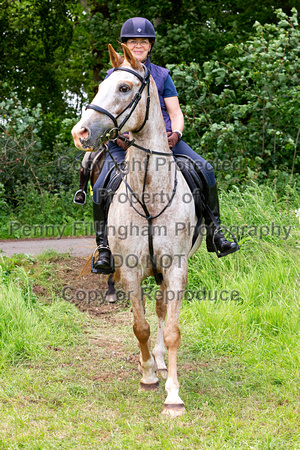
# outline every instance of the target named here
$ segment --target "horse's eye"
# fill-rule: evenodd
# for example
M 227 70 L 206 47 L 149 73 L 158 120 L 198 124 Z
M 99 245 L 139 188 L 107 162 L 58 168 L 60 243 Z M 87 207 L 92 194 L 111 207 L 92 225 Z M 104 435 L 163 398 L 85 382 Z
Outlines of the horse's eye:
M 122 85 L 119 87 L 119 91 L 125 93 L 129 91 L 130 89 L 131 88 L 127 85 Z

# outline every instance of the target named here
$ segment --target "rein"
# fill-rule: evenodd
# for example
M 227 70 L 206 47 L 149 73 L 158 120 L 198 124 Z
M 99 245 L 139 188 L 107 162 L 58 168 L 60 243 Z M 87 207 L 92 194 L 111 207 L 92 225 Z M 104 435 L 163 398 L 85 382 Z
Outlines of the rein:
M 157 267 L 154 254 L 153 241 L 153 220 L 159 217 L 171 204 L 175 195 L 178 181 L 177 176 L 177 166 L 175 163 L 175 170 L 174 185 L 171 196 L 167 203 L 159 213 L 154 216 L 150 214 L 144 200 L 149 161 L 151 154 L 167 156 L 173 156 L 173 152 L 160 152 L 151 150 L 135 144 L 135 140 L 129 141 L 122 136 L 118 136 L 122 128 L 131 116 L 140 100 L 145 87 L 147 86 L 147 101 L 145 117 L 142 124 L 135 132 L 141 131 L 147 121 L 149 116 L 150 98 L 150 70 L 144 65 L 145 74 L 144 78 L 138 73 L 128 68 L 118 67 L 113 70 L 120 70 L 128 72 L 136 76 L 142 83 L 138 91 L 130 103 L 115 117 L 108 111 L 96 105 L 92 104 L 87 105 L 86 109 L 92 109 L 109 117 L 114 122 L 114 127 L 105 131 L 97 140 L 112 139 L 117 137 L 127 143 L 127 148 L 133 146 L 147 153 L 147 159 L 143 185 L 142 198 L 142 202 L 129 185 L 119 165 L 112 155 L 106 145 L 106 150 L 109 154 L 120 176 L 126 187 L 126 192 L 130 191 L 143 210 L 144 214 L 137 210 L 131 200 L 130 205 L 139 215 L 148 221 L 148 241 L 150 257 L 154 277 L 157 284 L 161 286 L 163 279 L 163 275 L 157 271 Z M 130 108 L 129 113 L 118 126 L 117 119 Z M 117 136 L 113 135 L 117 132 Z

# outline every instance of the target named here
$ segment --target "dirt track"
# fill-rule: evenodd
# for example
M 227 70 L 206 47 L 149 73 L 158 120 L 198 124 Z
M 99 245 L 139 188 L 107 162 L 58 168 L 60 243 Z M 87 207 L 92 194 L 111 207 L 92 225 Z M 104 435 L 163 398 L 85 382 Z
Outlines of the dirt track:
M 50 283 L 55 279 L 54 288 L 55 291 L 66 300 L 74 304 L 81 310 L 96 316 L 106 314 L 112 314 L 117 310 L 124 308 L 127 304 L 120 286 L 116 285 L 117 297 L 117 302 L 113 304 L 106 302 L 105 295 L 108 287 L 107 282 L 108 275 L 99 275 L 90 273 L 89 266 L 84 275 L 79 278 L 80 273 L 95 248 L 95 241 L 94 237 L 80 237 L 76 238 L 57 238 L 0 240 L 0 252 L 2 249 L 4 255 L 9 257 L 16 253 L 22 253 L 36 255 L 48 249 L 52 249 L 60 253 L 67 253 L 75 258 L 71 258 L 67 257 L 62 259 L 52 260 L 54 265 L 51 270 Z M 33 292 L 40 298 L 48 299 L 49 295 L 48 288 L 40 285 L 33 281 Z
M 79 237 L 77 238 L 62 238 L 26 239 L 0 240 L 0 251 L 2 250 L 4 254 L 9 257 L 16 253 L 24 253 L 34 255 L 36 255 L 48 249 L 52 249 L 60 253 L 69 253 L 74 256 L 86 257 L 90 255 L 96 246 L 94 237 Z

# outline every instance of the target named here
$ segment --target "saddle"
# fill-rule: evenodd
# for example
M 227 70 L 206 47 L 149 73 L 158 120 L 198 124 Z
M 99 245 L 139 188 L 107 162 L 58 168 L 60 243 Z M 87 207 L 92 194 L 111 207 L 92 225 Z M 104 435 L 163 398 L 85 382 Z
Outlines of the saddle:
M 197 221 L 193 236 L 192 247 L 195 243 L 199 235 L 201 226 L 203 219 L 205 197 L 208 195 L 207 183 L 203 174 L 200 169 L 192 159 L 185 155 L 174 156 L 177 166 L 183 175 L 189 187 L 194 200 L 195 206 L 195 210 L 197 218 Z

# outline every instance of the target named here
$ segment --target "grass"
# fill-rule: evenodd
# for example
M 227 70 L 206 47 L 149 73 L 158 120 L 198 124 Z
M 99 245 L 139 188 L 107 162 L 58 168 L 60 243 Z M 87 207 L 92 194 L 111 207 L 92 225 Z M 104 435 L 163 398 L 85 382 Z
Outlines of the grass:
M 0 351 L 4 354 L 0 376 L 0 448 L 11 449 L 253 449 L 300 449 L 299 389 L 300 381 L 300 310 L 299 303 L 300 257 L 300 229 L 294 209 L 299 209 L 300 198 L 290 192 L 280 200 L 272 188 L 262 188 L 254 185 L 242 191 L 222 192 L 221 202 L 224 221 L 228 227 L 235 227 L 242 249 L 234 255 L 219 259 L 202 248 L 190 260 L 188 286 L 180 317 L 182 338 L 178 359 L 181 394 L 188 411 L 184 417 L 173 420 L 160 416 L 165 394 L 163 381 L 156 393 L 138 393 L 140 375 L 136 369 L 138 351 L 132 330 L 130 310 L 124 307 L 113 315 L 90 317 L 80 313 L 71 305 L 60 300 L 56 287 L 60 282 L 54 253 L 33 261 L 28 257 L 4 258 L 2 263 L 1 330 L 8 329 Z M 31 291 L 32 282 L 47 287 L 51 301 L 43 304 Z M 156 327 L 154 302 L 150 300 L 147 305 L 147 316 L 153 331 Z M 288 234 L 271 232 L 272 223 L 281 227 L 291 227 Z M 269 227 L 270 233 L 259 235 L 262 226 Z M 14 344 L 23 335 L 20 346 Z
M 24 362 L 38 360 L 46 355 L 51 347 L 55 348 L 64 344 L 73 345 L 81 331 L 80 325 L 81 321 L 79 313 L 68 303 L 53 299 L 52 303 L 47 305 L 39 302 L 32 290 L 32 286 L 27 271 L 19 263 L 26 264 L 32 262 L 32 257 L 9 260 L 4 257 L 0 257 L 0 281 L 1 285 L 0 300 L 0 367 L 6 368 L 9 363 L 14 365 Z M 42 279 L 44 271 L 40 274 Z
M 45 190 L 39 193 L 34 185 L 30 184 L 19 194 L 17 206 L 12 209 L 4 203 L 1 197 L 1 185 L 0 188 L 0 209 L 1 213 L 0 222 L 0 239 L 23 239 L 28 238 L 51 237 L 93 235 L 94 231 L 92 217 L 92 202 L 91 195 L 87 195 L 87 203 L 84 207 L 74 204 L 72 200 L 76 189 L 63 190 L 62 188 L 55 194 Z

